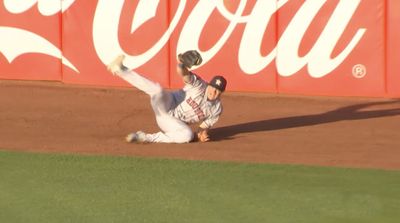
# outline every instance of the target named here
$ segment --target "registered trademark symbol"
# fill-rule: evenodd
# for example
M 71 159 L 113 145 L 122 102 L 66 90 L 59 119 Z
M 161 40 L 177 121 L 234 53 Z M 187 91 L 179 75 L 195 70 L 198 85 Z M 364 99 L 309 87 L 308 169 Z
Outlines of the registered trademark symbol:
M 353 66 L 352 71 L 353 76 L 356 78 L 361 78 L 365 77 L 366 73 L 367 75 L 367 70 L 365 66 L 361 64 L 356 64 L 358 65 Z

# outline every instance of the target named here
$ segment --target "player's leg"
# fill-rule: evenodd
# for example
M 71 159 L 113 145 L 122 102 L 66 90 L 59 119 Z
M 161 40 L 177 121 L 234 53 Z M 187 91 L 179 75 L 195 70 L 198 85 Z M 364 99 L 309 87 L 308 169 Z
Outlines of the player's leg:
M 161 90 L 161 92 L 156 94 L 151 97 L 151 105 L 155 114 L 157 124 L 161 130 L 160 132 L 152 134 L 146 134 L 140 131 L 135 133 L 132 133 L 127 136 L 127 141 L 130 142 L 136 141 L 141 142 L 168 143 L 185 143 L 190 142 L 193 138 L 193 133 L 191 129 L 187 124 L 180 120 L 174 117 L 168 113 L 169 109 L 173 104 L 173 98 L 171 93 Z
M 146 142 L 157 143 L 189 143 L 193 138 L 193 133 L 188 131 L 180 131 L 165 133 L 160 131 L 160 132 L 152 134 L 145 134 L 145 136 Z
M 193 138 L 193 133 L 190 127 L 185 123 L 169 114 L 168 113 L 169 109 L 173 104 L 173 98 L 171 93 L 161 90 L 161 92 L 153 95 L 151 98 L 151 105 L 155 114 L 157 123 L 161 130 L 160 132 L 152 134 L 145 134 L 142 132 L 133 133 L 127 136 L 127 142 L 136 141 L 143 142 L 166 143 L 185 143 L 190 142 Z
M 107 69 L 115 75 L 121 77 L 121 78 L 140 90 L 151 96 L 157 93 L 159 93 L 160 85 L 148 79 L 129 69 L 123 65 L 123 61 L 125 57 L 124 55 L 121 55 L 117 57 L 107 66 Z
M 152 134 L 152 140 L 155 142 L 178 143 L 185 143 L 190 142 L 193 138 L 193 133 L 191 129 L 187 124 L 180 120 L 170 115 L 156 115 L 156 120 L 158 125 L 162 131 L 163 132 L 155 133 L 157 134 Z
M 123 72 L 118 72 L 117 75 L 133 86 L 142 91 L 150 96 L 152 96 L 155 94 L 160 93 L 161 86 L 157 83 L 150 80 L 144 77 L 133 71 L 121 71 Z
M 155 115 L 156 119 L 158 125 L 162 131 L 154 134 L 146 134 L 144 138 L 142 132 L 132 133 L 127 136 L 127 141 L 129 142 L 134 141 L 149 142 L 176 143 L 186 143 L 192 140 L 193 136 L 192 130 L 185 123 L 178 119 L 170 115 L 168 112 L 174 104 L 172 93 L 166 91 L 158 84 L 152 84 L 152 82 L 131 71 L 132 72 L 127 73 L 125 72 L 120 75 L 123 78 L 139 89 L 147 93 L 150 97 L 151 105 Z
M 170 115 L 157 115 L 156 117 L 157 123 L 162 131 L 152 134 L 147 134 L 141 131 L 134 133 L 129 134 L 125 139 L 129 142 L 138 142 L 161 143 L 187 143 L 192 140 L 194 135 L 190 127 L 183 122 Z
M 162 87 L 158 84 L 140 75 L 134 71 L 130 70 L 122 64 L 124 59 L 124 55 L 119 55 L 113 62 L 108 65 L 108 70 L 112 72 L 115 75 L 117 75 L 138 89 L 144 92 L 150 96 L 151 100 L 152 107 L 156 115 L 162 113 L 167 113 L 171 107 L 173 102 L 173 97 L 171 93 L 164 91 Z
M 164 91 L 158 83 L 153 82 L 133 71 L 129 71 L 122 63 L 125 56 L 121 55 L 114 60 L 108 67 L 108 68 L 112 73 L 117 75 L 135 87 L 149 95 L 151 99 L 151 105 L 155 114 L 157 123 L 162 131 L 154 134 L 145 134 L 142 132 L 132 133 L 127 136 L 127 141 L 129 142 L 133 141 L 152 142 L 177 143 L 185 143 L 191 141 L 193 137 L 193 133 L 189 126 L 180 120 L 168 114 L 168 112 L 174 104 L 172 93 Z

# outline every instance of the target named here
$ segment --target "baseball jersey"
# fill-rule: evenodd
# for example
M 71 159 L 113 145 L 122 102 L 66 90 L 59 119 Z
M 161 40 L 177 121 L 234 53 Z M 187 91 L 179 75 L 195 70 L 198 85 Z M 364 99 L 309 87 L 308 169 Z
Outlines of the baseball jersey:
M 192 124 L 193 123 L 203 122 L 201 125 L 209 128 L 215 124 L 218 120 L 222 112 L 222 105 L 219 99 L 212 101 L 207 100 L 206 89 L 208 84 L 198 76 L 190 72 L 190 78 L 189 83 L 186 83 L 183 89 L 173 92 L 173 97 L 176 105 L 170 110 L 170 114 L 186 123 Z

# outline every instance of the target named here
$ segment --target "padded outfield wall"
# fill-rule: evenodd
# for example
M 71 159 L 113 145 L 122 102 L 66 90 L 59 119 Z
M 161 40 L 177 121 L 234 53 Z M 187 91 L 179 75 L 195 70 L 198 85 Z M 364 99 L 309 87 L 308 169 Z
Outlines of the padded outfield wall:
M 243 91 L 319 95 L 346 96 L 400 97 L 400 47 L 399 40 L 400 4 L 398 0 L 247 0 L 224 1 L 146 0 L 127 1 L 121 0 L 36 0 L 26 1 L 2 0 L 0 6 L 0 79 L 54 80 L 72 84 L 107 86 L 129 86 L 121 80 L 107 72 L 105 65 L 120 53 L 127 54 L 126 65 L 169 88 L 178 88 L 182 86 L 180 78 L 175 74 L 177 53 L 190 49 L 197 49 L 202 53 L 204 61 L 195 71 L 207 80 L 217 73 L 228 77 L 228 91 Z

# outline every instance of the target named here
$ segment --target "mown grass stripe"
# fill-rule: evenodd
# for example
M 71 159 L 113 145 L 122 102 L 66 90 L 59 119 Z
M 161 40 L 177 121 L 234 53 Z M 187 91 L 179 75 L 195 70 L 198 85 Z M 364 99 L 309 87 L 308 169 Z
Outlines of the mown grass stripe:
M 400 171 L 394 171 L 317 167 L 302 166 L 240 163 L 151 159 L 128 157 L 94 156 L 23 153 L 0 151 L 0 222 L 271 222 L 275 223 L 286 222 L 325 222 L 397 222 L 400 217 Z

